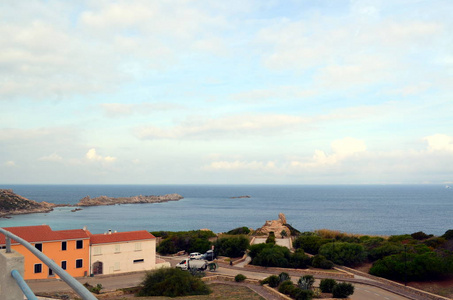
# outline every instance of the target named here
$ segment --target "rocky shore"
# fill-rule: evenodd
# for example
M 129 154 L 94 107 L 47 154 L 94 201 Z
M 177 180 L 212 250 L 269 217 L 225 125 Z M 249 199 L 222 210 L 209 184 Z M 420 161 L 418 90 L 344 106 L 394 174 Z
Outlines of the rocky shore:
M 128 197 L 122 197 L 116 198 L 103 196 L 92 198 L 88 196 L 81 199 L 76 205 L 64 204 L 56 204 L 45 202 L 37 202 L 26 198 L 16 194 L 10 189 L 0 189 L 0 217 L 7 217 L 11 215 L 37 213 L 44 213 L 52 211 L 56 207 L 67 206 L 65 207 L 71 206 L 75 207 L 111 205 L 122 204 L 154 203 L 158 203 L 172 201 L 177 201 L 183 199 L 183 196 L 178 194 L 174 194 L 143 196 L 143 195 Z M 79 207 L 70 211 L 74 212 L 80 210 L 82 210 Z
M 55 206 L 55 204 L 44 202 L 37 202 L 26 198 L 16 194 L 10 189 L 0 189 L 0 217 L 6 217 L 9 215 L 25 214 L 34 213 L 44 213 L 52 211 Z
M 157 195 L 146 196 L 142 195 L 129 197 L 120 197 L 116 198 L 104 196 L 93 198 L 87 196 L 81 199 L 75 206 L 96 206 L 107 205 L 126 204 L 149 203 L 158 203 L 172 201 L 178 201 L 184 198 L 180 195 L 175 193 L 173 194 L 160 195 L 156 196 Z

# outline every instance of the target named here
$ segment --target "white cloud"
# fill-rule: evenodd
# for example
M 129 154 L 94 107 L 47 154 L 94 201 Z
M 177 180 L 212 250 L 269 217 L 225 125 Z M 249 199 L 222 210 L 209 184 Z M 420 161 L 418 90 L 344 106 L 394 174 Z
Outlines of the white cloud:
M 433 134 L 435 135 L 425 137 L 424 140 L 427 141 L 428 145 L 428 150 L 432 152 L 434 151 L 438 151 L 453 152 L 453 137 L 443 134 Z
M 16 165 L 17 164 L 13 161 L 6 161 L 4 164 L 5 166 L 10 167 L 15 167 Z
M 38 159 L 40 161 L 48 161 L 55 162 L 62 161 L 63 159 L 62 157 L 55 153 L 53 153 L 47 156 L 44 156 Z
M 181 109 L 183 106 L 176 104 L 169 103 L 165 102 L 159 103 L 139 103 L 135 104 L 119 103 L 104 103 L 100 105 L 103 112 L 107 117 L 116 117 L 127 116 L 135 114 L 147 114 L 164 111 Z
M 108 163 L 113 162 L 117 160 L 117 158 L 110 156 L 104 156 L 98 155 L 95 148 L 91 148 L 86 154 L 86 158 L 90 161 L 99 161 Z
M 231 171 L 242 170 L 253 170 L 258 171 L 256 170 L 266 171 L 275 170 L 276 168 L 275 162 L 271 161 L 267 162 L 253 161 L 249 162 L 245 161 L 240 161 L 218 161 L 212 162 L 208 165 L 203 168 L 206 170 L 227 170 Z
M 223 137 L 240 136 L 244 137 L 250 135 L 270 135 L 284 132 L 305 123 L 305 119 L 300 117 L 288 115 L 237 115 L 235 116 L 225 117 L 221 118 L 204 120 L 193 120 L 185 121 L 180 125 L 167 129 L 151 126 L 140 128 L 138 131 L 138 137 L 142 139 L 180 139 L 184 138 L 191 139 L 221 138 Z

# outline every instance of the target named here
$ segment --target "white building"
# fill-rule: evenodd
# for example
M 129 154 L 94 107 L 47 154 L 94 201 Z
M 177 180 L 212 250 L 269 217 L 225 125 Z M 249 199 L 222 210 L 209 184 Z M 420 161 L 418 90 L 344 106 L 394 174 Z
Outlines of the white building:
M 120 232 L 111 232 L 104 234 L 93 234 L 90 236 L 91 246 L 90 252 L 91 266 L 91 273 L 95 275 L 104 274 L 110 274 L 150 270 L 155 269 L 156 265 L 156 239 L 153 235 L 143 229 L 142 231 Z

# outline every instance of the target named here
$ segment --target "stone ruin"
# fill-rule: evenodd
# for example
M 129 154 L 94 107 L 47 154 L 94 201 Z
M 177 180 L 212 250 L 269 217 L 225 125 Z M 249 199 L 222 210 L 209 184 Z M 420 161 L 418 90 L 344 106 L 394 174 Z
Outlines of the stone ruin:
M 290 229 L 284 224 L 287 224 L 286 216 L 282 213 L 279 213 L 278 218 L 278 220 L 267 220 L 263 226 L 255 231 L 256 236 L 257 235 L 269 235 L 270 232 L 274 232 L 276 238 L 282 238 L 282 231 L 286 232 L 287 236 L 290 236 L 291 232 Z

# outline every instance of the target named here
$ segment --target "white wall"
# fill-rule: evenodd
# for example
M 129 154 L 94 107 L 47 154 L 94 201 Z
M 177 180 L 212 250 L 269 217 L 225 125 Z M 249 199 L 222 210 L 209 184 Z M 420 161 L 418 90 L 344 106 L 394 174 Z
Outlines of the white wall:
M 103 262 L 103 274 L 109 274 L 129 272 L 148 270 L 155 269 L 156 259 L 156 242 L 154 238 L 153 240 L 132 241 L 126 242 L 121 242 L 109 244 L 96 244 L 91 246 L 91 273 L 93 273 L 93 264 L 98 261 Z M 134 260 L 140 260 L 143 259 L 143 262 L 134 262 Z

